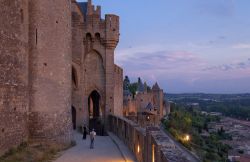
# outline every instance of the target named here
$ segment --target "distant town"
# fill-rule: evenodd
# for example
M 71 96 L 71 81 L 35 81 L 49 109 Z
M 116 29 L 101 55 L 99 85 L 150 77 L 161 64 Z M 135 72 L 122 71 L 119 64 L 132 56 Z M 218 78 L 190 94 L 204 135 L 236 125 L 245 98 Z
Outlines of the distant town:
M 208 94 L 198 93 L 194 94 L 165 94 L 165 97 L 171 105 L 171 113 L 166 121 L 170 122 L 178 119 L 172 115 L 181 112 L 178 110 L 186 111 L 189 117 L 192 118 L 191 134 L 196 134 L 198 137 L 193 136 L 192 142 L 194 142 L 196 146 L 188 145 L 184 143 L 184 145 L 191 150 L 193 149 L 196 154 L 204 161 L 217 161 L 226 160 L 233 161 L 248 162 L 250 158 L 250 123 L 249 119 L 250 115 L 250 94 Z M 184 128 L 173 126 L 169 126 L 168 130 L 178 139 L 178 133 Z M 205 141 L 205 144 L 199 141 L 196 140 L 199 139 Z M 174 128 L 178 130 L 175 133 L 173 130 Z M 196 122 L 192 119 L 196 119 L 199 118 Z M 199 149 L 195 148 L 199 144 Z M 194 116 L 198 114 L 198 118 Z

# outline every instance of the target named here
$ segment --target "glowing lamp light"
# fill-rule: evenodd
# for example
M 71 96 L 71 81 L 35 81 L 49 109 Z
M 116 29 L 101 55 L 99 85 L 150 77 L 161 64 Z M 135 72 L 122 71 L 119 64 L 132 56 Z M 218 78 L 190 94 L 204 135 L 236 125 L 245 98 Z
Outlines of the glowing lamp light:
M 185 141 L 189 141 L 190 140 L 190 136 L 188 135 L 186 135 L 184 139 Z
M 155 162 L 155 145 L 152 145 L 152 162 Z
M 140 151 L 140 146 L 138 144 L 137 149 L 138 154 Z

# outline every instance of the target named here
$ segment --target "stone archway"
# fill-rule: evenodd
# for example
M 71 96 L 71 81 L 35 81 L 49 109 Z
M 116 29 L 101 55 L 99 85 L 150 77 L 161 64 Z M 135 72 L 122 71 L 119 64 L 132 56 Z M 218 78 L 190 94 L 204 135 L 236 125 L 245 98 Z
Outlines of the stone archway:
M 71 109 L 72 115 L 72 119 L 73 129 L 76 130 L 76 110 L 73 105 Z
M 89 121 L 89 128 L 90 130 L 95 129 L 97 135 L 103 135 L 104 133 L 104 126 L 102 120 L 102 111 L 100 106 L 101 104 L 101 97 L 99 93 L 95 90 L 93 91 L 92 91 L 88 98 L 88 103 Z

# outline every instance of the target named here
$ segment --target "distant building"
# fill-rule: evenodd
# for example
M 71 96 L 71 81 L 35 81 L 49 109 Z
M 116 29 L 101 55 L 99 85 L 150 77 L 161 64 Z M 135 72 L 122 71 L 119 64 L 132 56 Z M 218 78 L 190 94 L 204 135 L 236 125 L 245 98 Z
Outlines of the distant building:
M 133 116 L 137 116 L 136 118 L 144 127 L 146 124 L 151 125 L 158 125 L 161 118 L 167 114 L 170 113 L 170 104 L 165 101 L 163 97 L 163 90 L 159 87 L 158 82 L 154 84 L 151 90 L 148 90 L 148 87 L 146 82 L 143 84 L 142 80 L 139 77 L 137 84 L 137 89 L 136 94 L 133 99 L 131 92 L 130 94 L 127 84 L 128 85 L 129 78 L 125 78 L 124 81 L 124 103 L 124 110 L 123 112 L 124 116 Z
M 199 109 L 200 108 L 199 103 L 187 103 L 188 108 L 195 109 Z
M 214 116 L 222 116 L 222 113 L 218 112 L 210 112 L 209 115 Z
M 208 115 L 209 113 L 205 111 L 201 111 L 201 114 L 204 115 Z
M 250 155 L 244 154 L 240 154 L 240 153 L 233 150 L 234 151 L 229 151 L 228 154 L 228 160 L 230 160 L 230 162 L 249 162 L 250 160 Z

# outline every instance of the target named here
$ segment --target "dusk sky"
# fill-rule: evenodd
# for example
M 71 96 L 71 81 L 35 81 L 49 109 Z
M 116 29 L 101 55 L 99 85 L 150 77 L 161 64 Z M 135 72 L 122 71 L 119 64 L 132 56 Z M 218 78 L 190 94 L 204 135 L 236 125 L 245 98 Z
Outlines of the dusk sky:
M 93 0 L 94 4 L 102 6 L 102 13 L 109 13 L 116 14 L 120 16 L 121 35 L 119 45 L 117 48 L 115 56 L 116 63 L 124 68 L 124 75 L 128 75 L 133 82 L 140 76 L 145 81 L 151 85 L 157 81 L 161 87 L 168 93 L 196 92 L 213 93 L 237 93 L 250 92 L 250 0 Z

